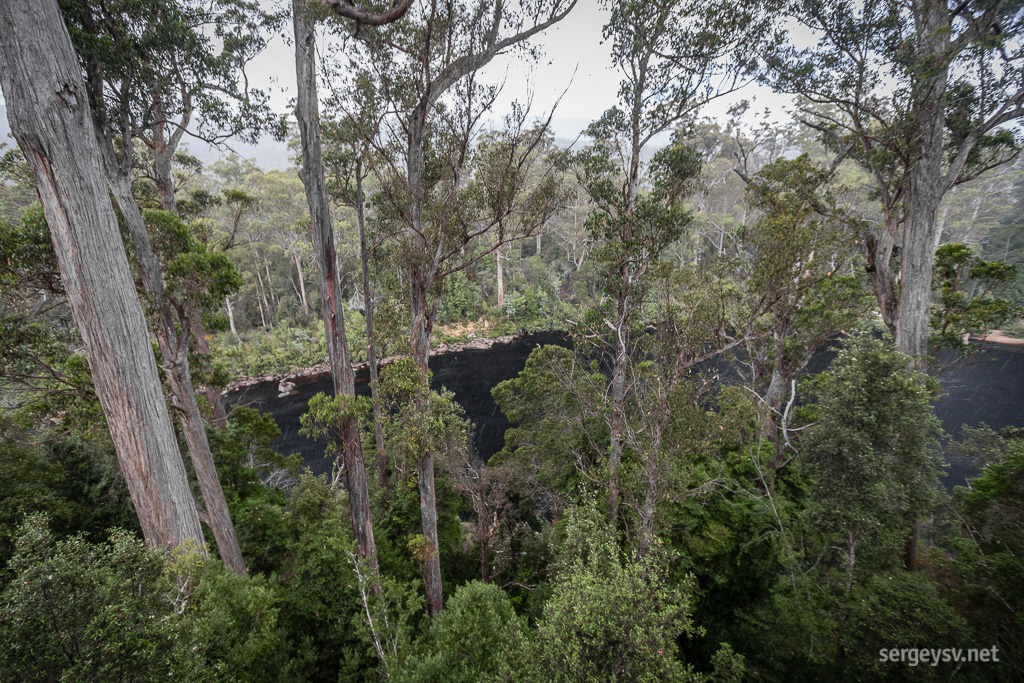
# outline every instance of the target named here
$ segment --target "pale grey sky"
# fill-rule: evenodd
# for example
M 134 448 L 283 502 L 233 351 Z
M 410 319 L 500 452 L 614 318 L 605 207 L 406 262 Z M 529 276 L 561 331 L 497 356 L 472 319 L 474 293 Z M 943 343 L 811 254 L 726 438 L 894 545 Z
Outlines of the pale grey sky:
M 536 115 L 546 114 L 561 96 L 553 124 L 560 137 L 573 137 L 586 125 L 616 103 L 620 77 L 612 64 L 609 44 L 602 44 L 602 30 L 609 14 L 600 7 L 600 0 L 581 0 L 566 19 L 534 39 L 544 54 L 535 64 L 517 56 L 499 58 L 486 67 L 483 73 L 490 82 L 506 82 L 494 112 L 496 120 L 505 114 L 513 100 L 524 101 L 532 90 L 532 110 Z M 270 90 L 276 111 L 287 111 L 290 98 L 294 96 L 294 60 L 292 49 L 279 35 L 273 39 L 267 50 L 252 62 L 248 74 L 253 85 Z M 742 99 L 753 100 L 752 110 L 760 110 L 769 107 L 779 119 L 783 118 L 782 112 L 790 100 L 759 86 L 750 86 L 710 104 L 700 114 L 723 119 L 729 107 Z M 278 0 L 262 0 L 267 6 L 276 6 Z
M 602 42 L 602 29 L 609 15 L 600 6 L 599 0 L 581 0 L 566 19 L 535 38 L 535 43 L 542 48 L 543 56 L 535 64 L 515 55 L 499 58 L 486 67 L 483 75 L 492 82 L 505 81 L 501 97 L 495 106 L 493 120 L 500 120 L 514 100 L 524 101 L 532 91 L 532 113 L 545 116 L 561 97 L 553 122 L 554 133 L 557 137 L 572 139 L 590 122 L 616 103 L 620 77 L 611 62 L 610 45 Z M 274 36 L 266 50 L 251 62 L 247 71 L 251 85 L 269 91 L 274 109 L 279 112 L 290 112 L 290 101 L 295 91 L 294 54 L 291 45 L 291 21 L 283 27 L 284 35 Z M 790 99 L 758 86 L 749 86 L 707 105 L 699 114 L 724 121 L 728 108 L 743 99 L 752 100 L 752 111 L 771 110 L 773 120 L 783 120 Z M 267 140 L 259 145 L 233 145 L 244 157 L 256 157 L 257 163 L 279 167 L 288 164 L 283 145 Z M 193 141 L 188 146 L 206 162 L 216 158 L 221 154 L 197 149 L 204 146 Z M 291 4 L 285 0 L 260 0 L 269 9 Z M 6 120 L 0 120 L 0 133 L 6 138 Z

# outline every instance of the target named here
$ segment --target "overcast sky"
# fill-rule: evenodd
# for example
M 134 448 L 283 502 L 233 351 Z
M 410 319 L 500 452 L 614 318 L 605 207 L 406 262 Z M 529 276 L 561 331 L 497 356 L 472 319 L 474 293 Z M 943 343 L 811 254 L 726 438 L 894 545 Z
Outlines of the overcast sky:
M 543 49 L 543 57 L 535 63 L 513 56 L 499 58 L 487 66 L 483 73 L 490 82 L 505 81 L 503 92 L 494 112 L 496 120 L 507 112 L 510 102 L 517 100 L 524 101 L 532 90 L 532 111 L 539 115 L 547 113 L 561 97 L 555 116 L 556 134 L 562 137 L 574 136 L 587 124 L 616 103 L 620 74 L 612 65 L 609 44 L 602 42 L 602 29 L 609 16 L 597 0 L 581 0 L 566 19 L 533 39 Z M 288 111 L 289 99 L 294 96 L 294 58 L 292 49 L 280 36 L 273 39 L 267 50 L 252 62 L 249 76 L 254 85 L 271 90 L 274 106 L 277 111 Z M 748 86 L 742 90 L 708 105 L 701 115 L 722 119 L 730 106 L 742 99 L 753 100 L 753 109 L 771 108 L 779 119 L 789 100 L 759 86 Z M 262 0 L 269 6 L 276 6 L 275 0 Z
M 548 112 L 561 97 L 553 122 L 554 133 L 557 137 L 572 139 L 590 122 L 616 103 L 620 76 L 611 63 L 610 45 L 602 41 L 602 29 L 609 15 L 600 7 L 599 0 L 581 0 L 566 19 L 533 39 L 543 52 L 542 58 L 535 63 L 513 56 L 498 58 L 485 68 L 484 75 L 491 82 L 505 82 L 501 97 L 495 106 L 493 121 L 499 121 L 514 100 L 524 101 L 532 91 L 532 112 L 539 116 Z M 290 113 L 290 101 L 295 95 L 294 53 L 292 48 L 280 34 L 273 38 L 265 51 L 251 62 L 247 71 L 251 85 L 269 92 L 274 110 Z M 728 108 L 742 99 L 751 100 L 753 111 L 771 110 L 773 120 L 783 120 L 789 99 L 757 86 L 749 86 L 707 105 L 699 115 L 724 121 Z M 255 157 L 260 165 L 282 167 L 288 163 L 283 145 L 268 140 L 257 146 L 233 145 L 245 157 Z M 206 162 L 222 155 L 196 148 L 205 146 L 192 141 L 187 146 Z M 291 4 L 282 0 L 260 0 L 270 10 Z M 5 138 L 8 130 L 5 120 L 0 119 L 0 135 Z M 288 20 L 282 28 L 291 42 L 291 24 Z

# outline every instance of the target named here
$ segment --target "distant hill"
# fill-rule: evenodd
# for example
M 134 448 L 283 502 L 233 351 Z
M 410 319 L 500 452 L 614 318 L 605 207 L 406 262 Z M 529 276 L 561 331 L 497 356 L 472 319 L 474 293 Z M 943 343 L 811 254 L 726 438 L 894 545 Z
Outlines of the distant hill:
M 265 137 L 257 144 L 234 142 L 222 149 L 215 148 L 203 142 L 185 139 L 183 143 L 187 152 L 197 158 L 206 165 L 222 160 L 233 152 L 264 170 L 276 169 L 283 170 L 293 165 L 286 141 L 276 141 L 269 137 Z M 589 123 L 589 119 L 574 117 L 552 119 L 551 129 L 555 136 L 554 141 L 556 146 L 566 148 L 575 145 L 576 150 L 585 146 L 590 139 L 580 135 Z M 16 144 L 10 134 L 10 129 L 5 105 L 0 104 L 0 143 L 6 143 L 10 148 Z M 666 133 L 657 138 L 645 153 L 645 159 L 667 143 L 669 138 Z

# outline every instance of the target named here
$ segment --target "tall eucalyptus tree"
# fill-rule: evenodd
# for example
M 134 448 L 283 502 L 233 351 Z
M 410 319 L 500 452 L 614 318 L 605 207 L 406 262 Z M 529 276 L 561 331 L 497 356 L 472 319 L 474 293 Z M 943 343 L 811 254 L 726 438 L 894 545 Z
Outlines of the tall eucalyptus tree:
M 527 40 L 565 18 L 578 0 L 475 0 L 469 3 L 452 3 L 430 0 L 416 5 L 403 21 L 357 33 L 366 51 L 360 64 L 395 114 L 383 122 L 383 131 L 376 144 L 387 165 L 380 168 L 379 180 L 409 292 L 410 312 L 410 350 L 426 386 L 431 332 L 437 315 L 443 283 L 448 276 L 466 268 L 509 241 L 533 235 L 554 209 L 550 181 L 527 193 L 518 188 L 507 193 L 499 214 L 494 215 L 479 188 L 468 187 L 473 161 L 473 142 L 483 117 L 495 100 L 498 88 L 480 83 L 477 72 L 501 54 L 527 49 Z M 425 546 L 424 576 L 429 614 L 441 612 L 443 600 L 440 570 L 433 451 L 425 446 L 417 462 L 421 517 Z M 527 125 L 527 111 L 519 106 L 506 121 L 506 158 L 503 172 L 510 181 L 537 160 L 536 148 L 543 141 L 546 124 L 537 129 Z M 504 217 L 522 209 L 536 218 L 518 223 L 519 234 L 506 231 Z M 420 392 L 418 411 L 426 416 L 429 392 Z
M 590 147 L 567 158 L 596 207 L 588 219 L 588 229 L 601 246 L 602 267 L 611 308 L 597 312 L 601 329 L 610 330 L 609 438 L 608 467 L 610 512 L 615 519 L 619 505 L 619 470 L 622 458 L 627 396 L 627 370 L 635 342 L 631 332 L 649 283 L 648 270 L 689 223 L 690 215 L 680 200 L 701 166 L 697 152 L 674 142 L 645 163 L 645 152 L 659 135 L 691 119 L 702 106 L 749 80 L 758 51 L 770 45 L 769 6 L 732 2 L 709 5 L 691 0 L 658 0 L 654 2 L 604 0 L 612 15 L 604 30 L 605 39 L 612 41 L 612 60 L 622 75 L 618 103 L 587 129 L 594 142 Z
M 56 0 L 44 0 L 38 4 L 3 3 L 0 8 L 0 78 L 14 134 L 34 174 L 54 244 L 61 276 L 76 325 L 81 333 L 92 377 L 146 541 L 151 546 L 173 547 L 188 540 L 205 549 L 199 518 L 163 396 L 141 306 L 137 297 L 107 187 L 103 158 L 95 134 L 89 93 Z
M 267 31 L 278 23 L 278 17 L 267 13 L 253 0 L 124 0 L 99 4 L 82 0 L 61 0 L 61 7 L 84 68 L 89 94 L 111 181 L 111 189 L 133 234 L 141 234 L 142 220 L 132 205 L 132 181 L 140 175 L 152 181 L 162 210 L 177 212 L 174 161 L 193 162 L 179 154 L 179 144 L 187 138 L 218 145 L 232 138 L 254 141 L 267 132 L 279 137 L 284 135 L 284 120 L 271 112 L 265 92 L 248 86 L 245 65 L 265 47 Z M 208 379 L 213 373 L 206 328 L 201 316 L 194 316 L 184 340 L 198 351 Z M 227 420 L 219 390 L 208 380 L 205 394 L 218 424 L 223 426 Z M 141 142 L 138 154 L 134 142 Z
M 292 0 L 297 86 L 296 114 L 301 138 L 301 161 L 300 176 L 304 184 L 311 220 L 315 257 L 317 261 L 327 344 L 336 397 L 355 398 L 354 377 L 347 339 L 340 278 L 338 271 L 333 229 L 325 178 L 317 85 L 317 70 L 315 28 L 319 9 L 321 17 L 326 6 L 339 16 L 356 21 L 357 25 L 378 25 L 399 20 L 411 5 L 411 0 L 403 0 L 388 11 L 379 13 L 364 10 L 348 2 L 321 2 L 306 0 Z M 377 557 L 358 420 L 354 412 L 341 416 L 344 467 L 352 515 L 352 521 L 360 555 L 376 567 Z
M 802 95 L 805 121 L 822 132 L 831 144 L 849 147 L 850 156 L 872 176 L 872 190 L 882 204 L 884 220 L 880 228 L 865 234 L 865 256 L 883 318 L 904 354 L 921 357 L 927 354 L 937 211 L 949 189 L 1017 156 L 1021 145 L 1021 134 L 1005 126 L 1024 118 L 1024 71 L 1021 67 L 1024 8 L 1017 1 L 879 0 L 797 0 L 789 4 L 787 13 L 812 31 L 816 41 L 808 48 L 789 47 L 770 60 L 764 79 L 778 90 Z
M 185 133 L 214 142 L 242 132 L 255 136 L 273 120 L 262 92 L 240 90 L 236 84 L 239 71 L 264 42 L 259 29 L 269 21 L 254 4 L 240 0 L 141 3 L 133 0 L 102 4 L 63 0 L 64 15 L 84 69 L 96 136 L 102 153 L 109 184 L 128 229 L 141 280 L 156 313 L 153 328 L 163 357 L 165 372 L 206 508 L 206 519 L 214 533 L 221 559 L 234 571 L 243 575 L 245 566 L 212 455 L 192 383 L 189 356 L 193 343 L 204 359 L 206 375 L 212 374 L 205 328 L 200 280 L 220 290 L 217 300 L 231 292 L 232 271 L 226 259 L 192 240 L 177 220 L 172 159 Z M 161 206 L 169 214 L 154 220 L 182 253 L 161 253 L 159 258 L 132 189 L 133 174 L 140 169 L 155 185 Z M 227 421 L 218 389 L 210 385 L 205 394 L 221 427 Z M 135 141 L 141 142 L 151 159 L 135 154 Z M 221 43 L 219 50 L 204 29 L 211 29 Z M 181 270 L 188 263 L 191 274 Z

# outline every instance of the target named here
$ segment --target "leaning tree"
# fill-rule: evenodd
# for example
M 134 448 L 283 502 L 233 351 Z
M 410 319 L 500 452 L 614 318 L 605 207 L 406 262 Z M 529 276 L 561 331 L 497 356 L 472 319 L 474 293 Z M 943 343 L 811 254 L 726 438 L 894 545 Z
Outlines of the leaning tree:
M 411 0 L 403 0 L 384 13 L 364 10 L 348 2 L 292 0 L 297 84 L 296 112 L 301 140 L 301 165 L 299 173 L 304 186 L 311 220 L 315 258 L 317 262 L 327 345 L 335 394 L 345 412 L 340 418 L 340 430 L 343 442 L 343 460 L 354 530 L 360 555 L 376 568 L 377 556 L 358 420 L 352 401 L 355 396 L 355 378 L 348 346 L 341 283 L 334 241 L 334 234 L 325 177 L 317 83 L 316 20 L 329 12 L 356 22 L 357 27 L 382 25 L 398 21 L 412 4 Z
M 13 132 L 33 173 L 51 233 L 59 267 L 73 318 L 81 333 L 92 377 L 147 544 L 172 547 L 188 540 L 205 549 L 199 518 L 163 395 L 141 305 L 136 292 L 108 190 L 102 154 L 97 143 L 88 90 L 56 0 L 33 4 L 4 3 L 0 8 L 0 77 Z

